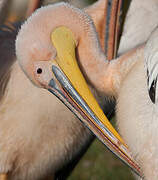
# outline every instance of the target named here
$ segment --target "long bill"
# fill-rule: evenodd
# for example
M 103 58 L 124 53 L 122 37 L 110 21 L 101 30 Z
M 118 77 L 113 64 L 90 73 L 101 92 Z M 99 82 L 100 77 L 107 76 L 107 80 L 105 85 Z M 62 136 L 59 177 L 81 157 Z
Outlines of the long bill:
M 64 27 L 58 27 L 52 32 L 51 36 L 51 40 L 57 52 L 56 58 L 49 62 L 49 67 L 45 67 L 45 70 L 42 72 L 51 71 L 51 75 L 49 77 L 49 81 L 45 87 L 47 89 L 56 96 L 76 115 L 97 137 L 101 142 L 105 145 L 117 156 L 134 171 L 141 176 L 140 168 L 139 166 L 132 157 L 128 148 L 121 137 L 113 127 L 109 121 L 104 114 L 91 92 L 78 66 L 75 55 L 76 42 L 72 33 L 68 28 Z M 47 73 L 43 79 L 48 81 L 48 77 Z

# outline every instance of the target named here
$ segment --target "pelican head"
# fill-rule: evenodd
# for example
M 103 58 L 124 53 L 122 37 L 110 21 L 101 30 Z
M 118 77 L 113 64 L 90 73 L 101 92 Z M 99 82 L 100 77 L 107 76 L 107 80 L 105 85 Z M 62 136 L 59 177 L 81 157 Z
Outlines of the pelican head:
M 106 146 L 126 163 L 139 175 L 140 171 L 138 164 L 132 159 L 128 148 L 120 136 L 112 126 L 106 117 L 93 96 L 86 82 L 85 77 L 93 87 L 97 88 L 98 83 L 101 88 L 98 90 L 102 91 L 102 84 L 96 77 L 100 77 L 104 66 L 101 66 L 97 58 L 98 54 L 104 58 L 105 57 L 100 47 L 96 31 L 92 21 L 86 13 L 66 3 L 62 3 L 55 5 L 50 5 L 37 10 L 22 26 L 17 37 L 16 44 L 16 52 L 19 63 L 25 73 L 28 77 L 36 86 L 44 88 L 48 90 L 55 95 L 89 128 Z M 95 61 L 91 61 L 92 58 Z M 80 67 L 82 70 L 82 74 L 80 69 Z M 99 49 L 101 50 L 94 50 Z

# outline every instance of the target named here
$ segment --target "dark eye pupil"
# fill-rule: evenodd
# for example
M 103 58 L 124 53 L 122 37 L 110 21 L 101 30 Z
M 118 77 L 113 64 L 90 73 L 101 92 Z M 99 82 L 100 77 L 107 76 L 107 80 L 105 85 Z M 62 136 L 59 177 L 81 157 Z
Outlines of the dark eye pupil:
M 155 103 L 156 91 L 156 87 L 157 79 L 153 81 L 151 87 L 149 91 L 149 95 L 152 102 Z
M 40 68 L 37 69 L 37 74 L 41 74 L 42 73 L 42 69 Z

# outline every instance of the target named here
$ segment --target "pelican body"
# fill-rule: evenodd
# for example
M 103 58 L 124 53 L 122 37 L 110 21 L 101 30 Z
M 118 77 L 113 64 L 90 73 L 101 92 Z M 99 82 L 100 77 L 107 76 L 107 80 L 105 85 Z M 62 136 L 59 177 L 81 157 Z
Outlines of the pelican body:
M 131 70 L 124 80 L 119 92 L 118 103 L 117 107 L 118 111 L 117 116 L 120 132 L 127 141 L 129 146 L 133 153 L 143 170 L 145 179 L 147 180 L 151 179 L 156 180 L 158 177 L 157 168 L 158 170 L 158 165 L 157 161 L 158 157 L 157 148 L 158 150 L 157 135 L 157 127 L 158 125 L 157 120 L 158 116 L 157 109 L 157 64 L 157 52 L 158 48 L 157 44 L 158 30 L 156 29 L 151 35 L 146 44 L 141 58 L 139 60 Z M 128 112 L 124 110 L 128 103 L 128 111 Z M 137 118 L 132 117 L 134 112 Z M 128 133 L 124 130 L 127 128 L 129 129 Z M 125 98 L 128 94 L 128 102 Z M 132 134 L 135 133 L 134 139 Z
M 124 138 L 133 154 L 143 171 L 146 180 L 151 180 L 149 179 L 156 180 L 158 176 L 157 171 L 157 147 L 157 131 L 155 127 L 157 126 L 156 118 L 153 118 L 154 108 L 152 103 L 149 97 L 147 83 L 147 72 L 145 68 L 144 60 L 143 55 L 134 66 L 124 80 L 120 88 L 117 103 L 117 123 L 120 133 Z
M 89 89 L 83 76 L 84 75 L 90 86 L 94 88 L 99 95 L 106 95 L 104 94 L 116 95 L 117 91 L 115 85 L 108 77 L 114 70 L 107 73 L 104 71 L 107 67 L 109 63 L 101 49 L 94 25 L 90 17 L 84 12 L 65 3 L 61 3 L 57 5 L 44 7 L 34 13 L 24 24 L 19 32 L 16 42 L 16 53 L 21 67 L 25 73 L 35 85 L 47 89 L 58 97 L 62 101 L 66 104 L 68 108 L 72 110 L 79 119 L 84 122 L 87 127 L 92 130 L 94 134 L 118 156 L 132 168 L 137 173 L 141 175 L 139 165 L 134 161 L 128 148 L 120 136 L 113 128 L 100 109 Z M 34 36 L 30 35 L 33 29 L 37 32 Z M 113 92 L 111 91 L 111 87 L 106 84 L 112 83 Z M 51 17 L 56 16 L 52 24 L 51 22 Z M 113 62 L 109 64 L 115 69 L 115 65 Z M 27 48 L 22 50 L 24 43 Z M 101 82 L 100 78 L 103 78 L 105 83 Z M 77 62 L 75 59 L 76 53 L 77 51 Z M 134 59 L 134 51 L 131 52 Z M 80 73 L 79 66 L 83 74 Z M 80 81 L 78 81 L 77 77 L 80 77 Z M 71 22 L 69 19 L 71 15 Z M 118 89 L 118 84 L 116 84 L 116 85 Z M 87 55 L 89 56 L 87 60 Z
M 114 96 L 118 99 L 117 112 L 118 126 L 121 134 L 127 143 L 133 155 L 140 165 L 144 178 L 148 180 L 152 179 L 156 180 L 158 176 L 157 173 L 157 145 L 156 141 L 157 135 L 157 123 L 156 119 L 157 115 L 156 107 L 157 101 L 156 88 L 157 74 L 153 65 L 156 63 L 157 53 L 156 43 L 157 41 L 157 33 L 154 33 L 148 41 L 148 42 L 138 47 L 127 52 L 121 56 L 109 62 L 107 60 L 101 49 L 93 24 L 87 15 L 83 15 L 77 16 L 77 10 L 69 6 L 69 7 L 63 4 L 59 6 L 65 11 L 65 16 L 64 20 L 61 18 L 56 6 L 37 11 L 33 19 L 29 19 L 27 23 L 23 26 L 19 35 L 18 35 L 16 47 L 17 49 L 17 55 L 22 68 L 29 78 L 38 86 L 48 88 L 47 86 L 51 76 L 48 72 L 53 72 L 49 65 L 50 65 L 50 59 L 52 59 L 51 63 L 55 59 L 59 66 L 58 67 L 66 74 L 64 68 L 57 59 L 59 58 L 55 43 L 48 39 L 45 41 L 42 36 L 33 38 L 35 43 L 37 39 L 41 42 L 45 42 L 46 47 L 44 46 L 35 46 L 35 52 L 40 54 L 40 49 L 46 48 L 52 54 L 48 58 L 43 60 L 43 58 L 37 60 L 34 58 L 29 57 L 27 52 L 32 50 L 27 50 L 21 54 L 21 46 L 28 43 L 33 44 L 33 42 L 26 42 L 28 41 L 21 38 L 25 36 L 29 36 L 28 31 L 33 27 L 31 22 L 36 20 L 37 25 L 36 28 L 39 29 L 38 22 L 39 17 L 41 24 L 45 24 L 44 18 L 50 23 L 49 19 L 53 13 L 58 14 L 58 19 L 52 24 L 47 23 L 47 29 L 43 29 L 43 32 L 48 35 L 58 27 L 61 26 L 67 27 L 72 32 L 77 45 L 78 63 L 83 73 L 87 80 L 97 91 L 110 96 Z M 70 11 L 73 15 L 74 24 L 79 21 L 80 22 L 79 27 L 74 26 L 68 22 L 67 16 Z M 44 68 L 43 76 L 37 76 L 35 72 L 35 68 L 40 67 Z M 154 87 L 156 91 L 152 91 Z M 88 46 L 85 45 L 88 41 Z M 34 50 L 31 51 L 34 55 Z M 154 24 L 151 25 L 153 28 Z

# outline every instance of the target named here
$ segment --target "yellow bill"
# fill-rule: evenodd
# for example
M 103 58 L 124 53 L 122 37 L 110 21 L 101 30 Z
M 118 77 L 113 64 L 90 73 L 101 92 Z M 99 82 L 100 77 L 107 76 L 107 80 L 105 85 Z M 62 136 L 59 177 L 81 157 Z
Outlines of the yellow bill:
M 56 58 L 52 60 L 52 74 L 54 78 L 55 76 L 56 81 L 52 80 L 49 84 L 49 90 L 54 94 L 62 101 L 63 101 L 70 110 L 90 129 L 108 148 L 122 160 L 130 167 L 140 176 L 140 168 L 133 158 L 131 156 L 127 146 L 123 140 L 114 128 L 106 117 L 103 112 L 90 90 L 80 70 L 76 60 L 75 53 L 76 44 L 74 36 L 72 32 L 68 28 L 64 27 L 58 27 L 52 32 L 51 36 L 51 40 L 55 49 L 56 47 L 57 54 Z

